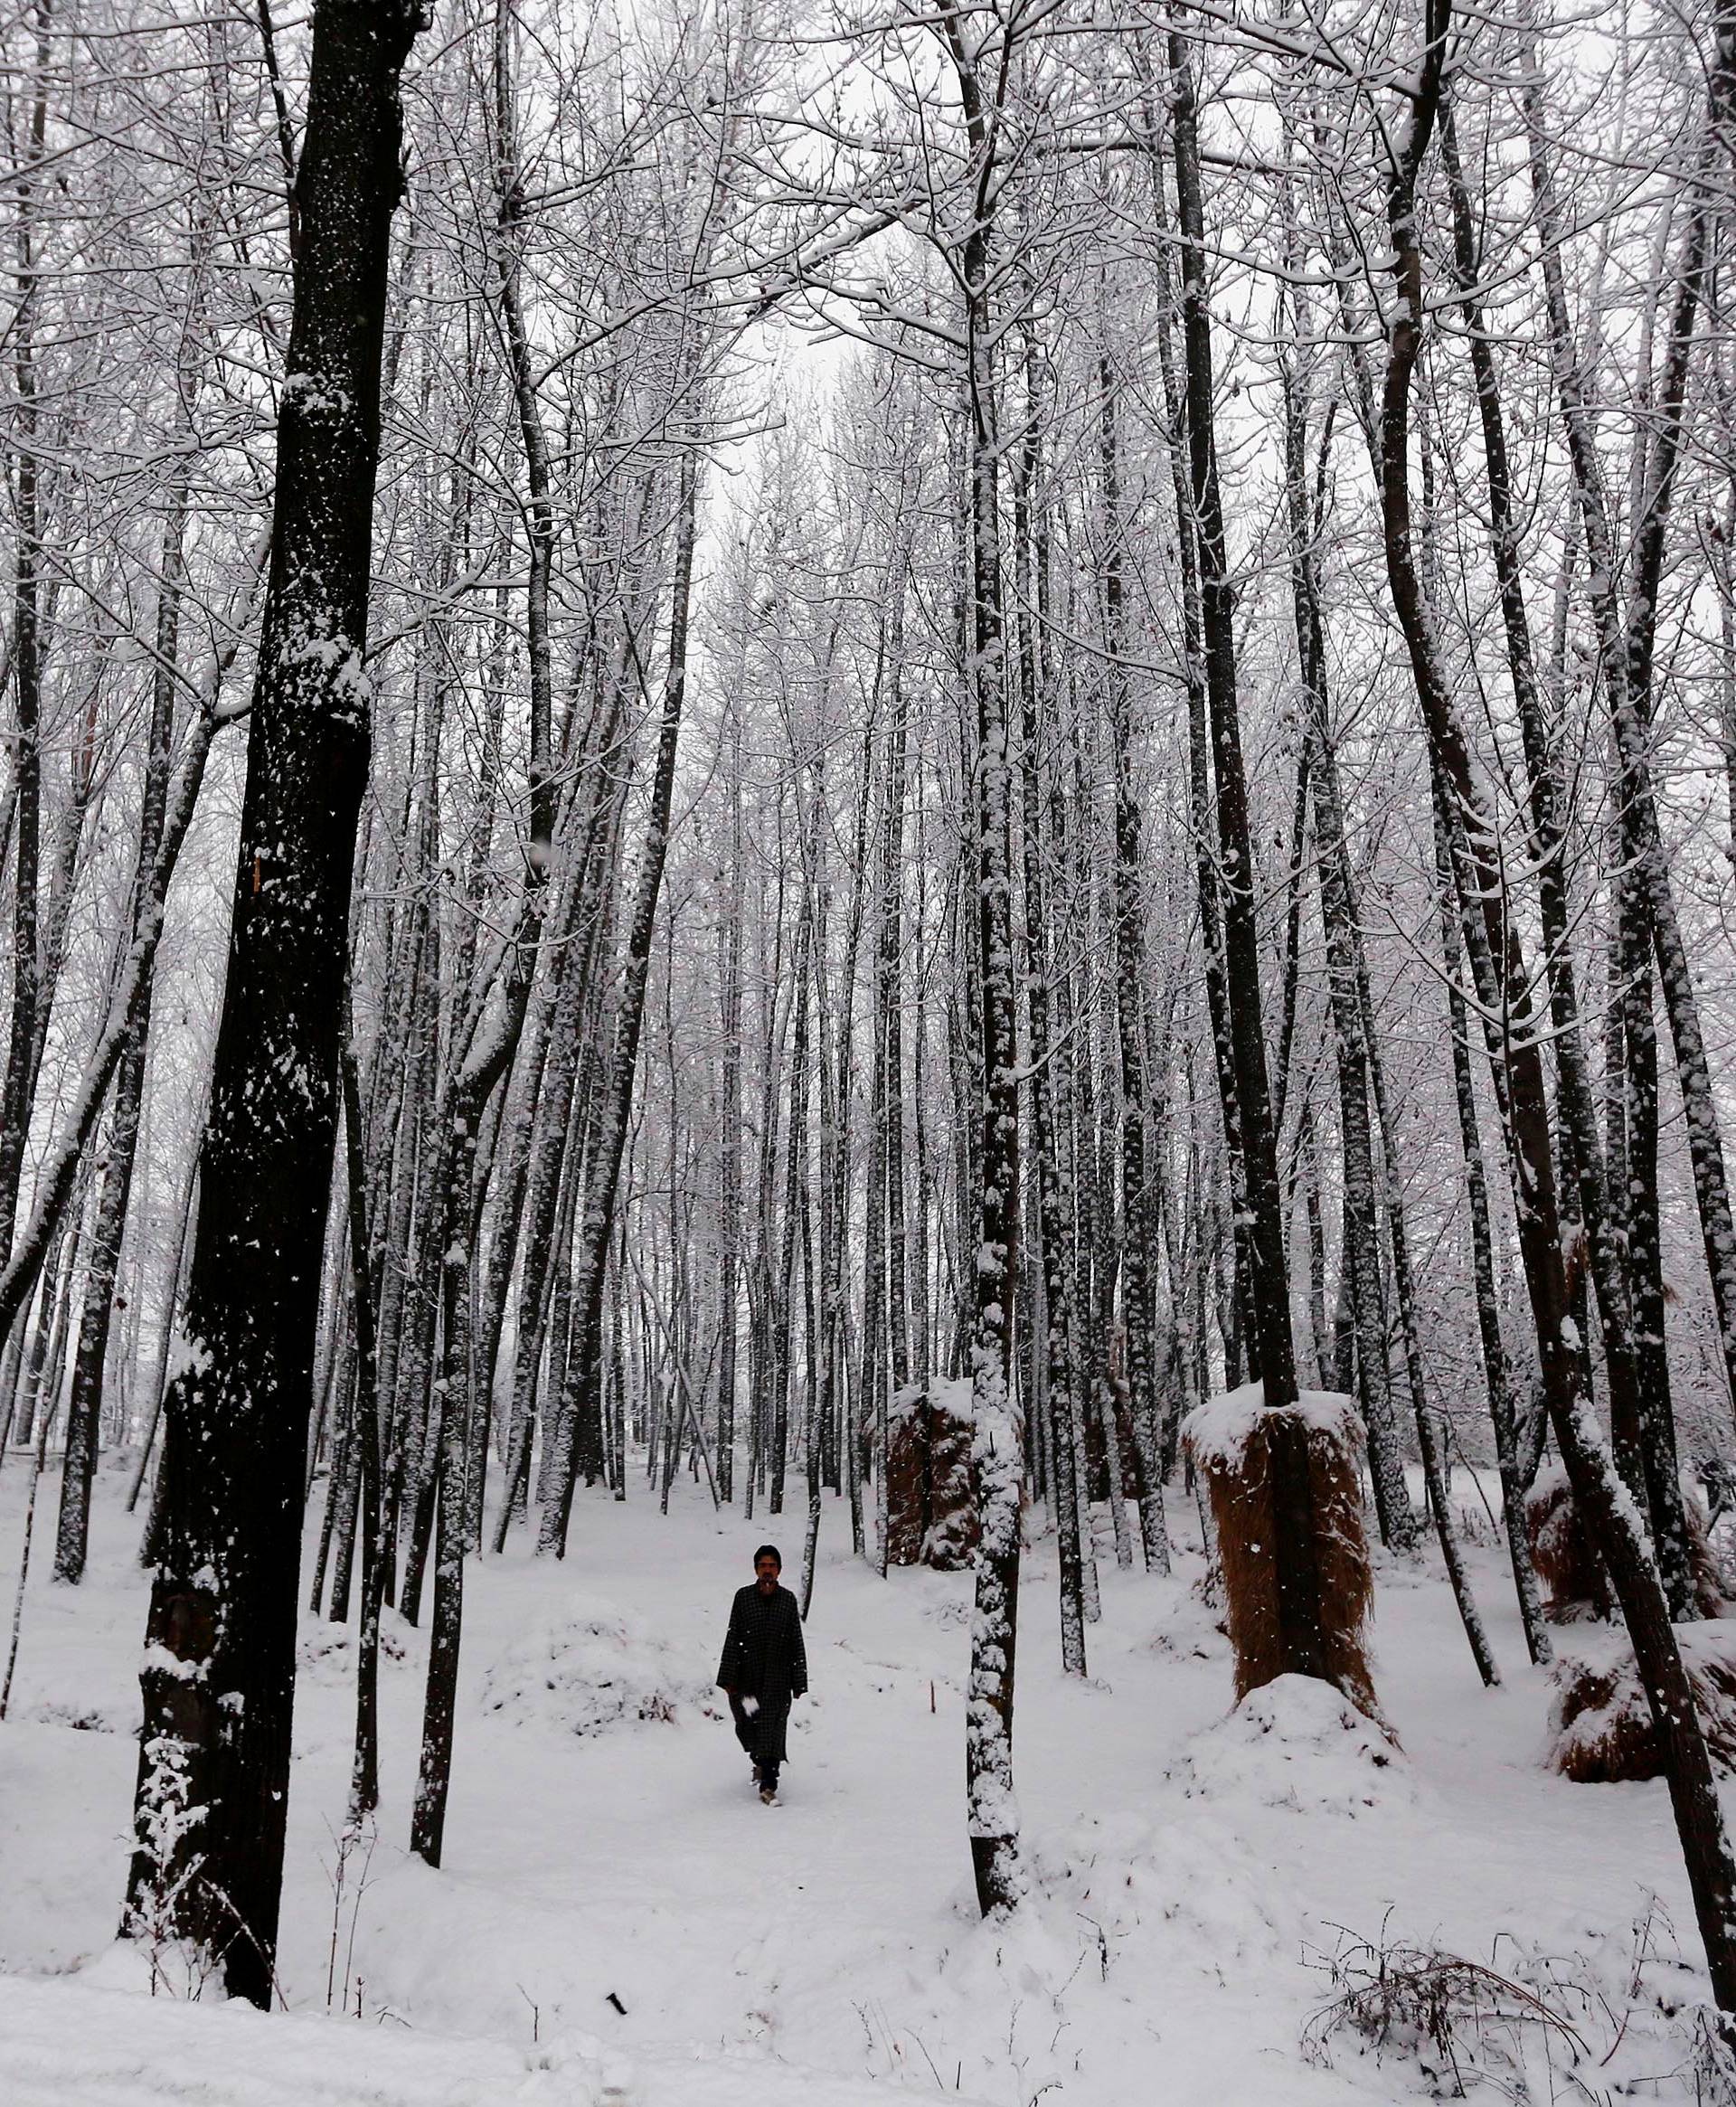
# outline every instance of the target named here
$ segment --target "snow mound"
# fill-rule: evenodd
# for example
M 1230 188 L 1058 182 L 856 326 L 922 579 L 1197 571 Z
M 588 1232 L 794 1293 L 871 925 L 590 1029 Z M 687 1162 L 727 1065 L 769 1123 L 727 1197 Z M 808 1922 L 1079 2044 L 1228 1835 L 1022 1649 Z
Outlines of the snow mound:
M 10 2107 L 873 2107 L 886 2097 L 884 2087 L 747 2055 L 627 2057 L 581 2032 L 520 2046 L 286 2011 L 265 2016 L 242 2004 L 136 1996 L 70 1979 L 49 1983 L 0 1977 L 0 2095 Z
M 69 1698 L 48 1697 L 28 1705 L 14 1715 L 17 1719 L 38 1724 L 102 1734 L 138 1737 L 140 1706 L 136 1696 L 122 1704 L 98 1699 L 83 1701 Z
M 357 1671 L 358 1643 L 356 1634 L 349 1624 L 317 1624 L 304 1633 L 297 1645 L 297 1678 L 299 1683 L 310 1683 L 324 1687 L 352 1688 Z M 380 1635 L 379 1656 L 382 1671 L 406 1661 L 409 1653 L 403 1638 L 389 1625 L 382 1624 Z
M 1403 1757 L 1383 1731 L 1333 1687 L 1316 1678 L 1287 1674 L 1249 1694 L 1227 1717 L 1198 1734 L 1167 1774 L 1190 1797 L 1255 1804 L 1355 1819 L 1382 1807 L 1415 1807 L 1420 1791 Z
M 1206 1811 L 1190 1810 L 1181 1820 L 1165 1821 L 1130 1811 L 1085 1820 L 1043 1842 L 1033 1852 L 1033 1883 L 1050 1925 L 1084 1927 L 1091 1967 L 1106 1980 L 1118 1964 L 1132 1961 L 1131 1973 L 1154 1979 L 1187 1964 L 1212 1977 L 1224 1963 L 1267 1964 L 1295 1950 L 1301 1923 L 1288 1894 L 1236 1832 L 1234 1824 Z
M 583 1607 L 534 1627 L 512 1642 L 484 1674 L 482 1707 L 514 1724 L 532 1724 L 583 1736 L 637 1724 L 675 1722 L 684 1707 L 705 1705 L 712 1697 L 712 1686 L 693 1677 L 690 1658 L 611 1609 Z
M 1190 1661 L 1223 1661 L 1231 1653 L 1221 1607 L 1204 1600 L 1198 1585 L 1175 1576 L 1151 1576 L 1146 1590 L 1158 1609 L 1156 1627 L 1143 1642 L 1143 1650 L 1167 1658 Z

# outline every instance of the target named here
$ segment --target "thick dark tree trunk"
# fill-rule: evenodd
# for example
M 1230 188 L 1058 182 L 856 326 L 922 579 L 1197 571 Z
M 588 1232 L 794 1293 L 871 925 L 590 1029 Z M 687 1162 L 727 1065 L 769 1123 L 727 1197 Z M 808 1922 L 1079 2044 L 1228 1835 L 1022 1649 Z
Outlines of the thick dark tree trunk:
M 401 190 L 399 77 L 420 18 L 403 0 L 316 0 L 305 145 L 297 184 L 302 225 L 294 271 L 294 317 L 280 416 L 271 569 L 259 650 L 227 981 L 202 1160 L 202 1203 L 184 1328 L 190 1352 L 169 1395 L 143 1687 L 144 1721 L 125 1932 L 182 1944 L 222 1967 L 230 1990 L 264 2007 L 272 1996 L 288 1786 L 302 1487 L 321 1261 L 333 1150 L 352 865 L 369 746 L 365 647 L 390 228 Z

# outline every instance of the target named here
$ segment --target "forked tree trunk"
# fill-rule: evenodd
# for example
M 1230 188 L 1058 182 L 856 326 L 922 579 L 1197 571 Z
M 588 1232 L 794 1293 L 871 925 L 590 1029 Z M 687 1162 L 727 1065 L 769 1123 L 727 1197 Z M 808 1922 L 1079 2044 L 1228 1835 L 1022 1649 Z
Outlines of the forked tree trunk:
M 1524 592 L 1505 416 L 1492 347 L 1476 288 L 1481 273 L 1471 203 L 1460 170 L 1451 100 L 1442 99 L 1439 145 L 1453 213 L 1455 260 L 1483 434 L 1490 520 L 1490 548 L 1498 583 L 1509 672 L 1526 761 L 1532 861 L 1538 874 L 1540 912 L 1563 1120 L 1574 1139 L 1563 1149 L 1564 1168 L 1571 1156 L 1596 1285 L 1617 1453 L 1637 1498 L 1646 1503 L 1672 1600 L 1679 1611 L 1687 1600 L 1685 1528 L 1674 1474 L 1656 1471 L 1662 1429 L 1647 1409 L 1636 1348 L 1630 1244 L 1624 1248 L 1620 1229 L 1627 1212 L 1622 1193 L 1609 1190 L 1598 1142 L 1595 1107 L 1584 1047 L 1572 950 L 1565 844 L 1566 816 L 1560 766 L 1550 737 Z
M 1337 1079 L 1343 1170 L 1343 1272 L 1348 1293 L 1362 1383 L 1374 1506 L 1382 1540 L 1401 1554 L 1415 1550 L 1420 1528 L 1407 1488 L 1392 1398 L 1384 1320 L 1381 1308 L 1374 1163 L 1370 1110 L 1370 1047 L 1360 995 L 1360 927 L 1327 689 L 1326 646 L 1314 553 L 1318 524 L 1309 493 L 1306 446 L 1307 405 L 1297 377 L 1286 386 L 1286 477 L 1291 553 L 1292 596 L 1313 761 L 1315 840 Z M 1328 432 L 1322 440 L 1322 475 Z
M 1485 1376 L 1503 1498 L 1503 1521 L 1522 1624 L 1533 1665 L 1545 1665 L 1554 1652 L 1542 1609 L 1524 1512 L 1527 1485 L 1521 1469 L 1510 1370 L 1502 1333 L 1494 1268 L 1494 1245 L 1486 1179 L 1470 1056 L 1467 1009 L 1458 977 L 1462 956 L 1448 824 L 1436 776 L 1437 874 L 1440 891 L 1442 955 L 1447 984 L 1452 1063 L 1472 1241 L 1472 1277 Z

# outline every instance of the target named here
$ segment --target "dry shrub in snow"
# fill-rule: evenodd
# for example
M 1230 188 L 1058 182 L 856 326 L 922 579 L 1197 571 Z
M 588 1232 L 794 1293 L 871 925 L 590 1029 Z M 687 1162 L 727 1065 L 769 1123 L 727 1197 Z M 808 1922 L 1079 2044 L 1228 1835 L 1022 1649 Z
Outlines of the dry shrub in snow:
M 305 1631 L 298 1641 L 297 1652 L 298 1683 L 347 1690 L 352 1687 L 357 1671 L 355 1634 L 352 1626 L 323 1623 Z M 382 1623 L 380 1634 L 380 1660 L 382 1670 L 404 1664 L 410 1656 L 403 1637 L 389 1623 Z
M 104 1734 L 126 1734 L 137 1737 L 138 1731 L 137 1701 L 123 1705 L 48 1697 L 12 1713 L 10 1716 L 33 1724 Z
M 711 1686 L 693 1676 L 689 1660 L 610 1611 L 580 1611 L 523 1634 L 487 1668 L 483 1684 L 484 1708 L 515 1724 L 538 1724 L 584 1736 L 641 1722 L 673 1722 L 683 1706 L 698 1706 L 711 1700 Z
M 1224 1585 L 1229 1632 L 1236 1659 L 1236 1692 L 1239 1698 L 1286 1674 L 1278 1610 L 1278 1582 L 1270 1448 L 1275 1422 L 1298 1420 L 1305 1431 L 1326 1669 L 1331 1681 L 1363 1714 L 1379 1718 L 1366 1649 L 1366 1626 L 1373 1602 L 1373 1579 L 1364 1526 L 1358 1456 L 1362 1431 L 1348 1400 L 1334 1394 L 1305 1393 L 1295 1405 L 1269 1413 L 1256 1384 L 1212 1400 L 1190 1414 L 1184 1429 L 1188 1450 L 1206 1482 Z
M 1571 2062 L 1590 2062 L 1588 2046 L 1564 2015 L 1534 1990 L 1477 1962 L 1434 1949 L 1346 1938 L 1336 1951 L 1318 1961 L 1335 1993 L 1303 2030 L 1302 2046 L 1311 2061 L 1329 2064 L 1335 2037 L 1349 2035 L 1361 2051 L 1414 2058 L 1426 2077 L 1451 2086 L 1448 2097 L 1463 2098 L 1487 2084 L 1522 2101 L 1533 2095 L 1524 2084 L 1525 2032 L 1556 2033 Z M 1500 2079 L 1511 2073 L 1524 2088 L 1514 2093 Z
M 1712 1542 L 1712 1519 L 1704 1494 L 1697 1480 L 1685 1470 L 1681 1479 L 1688 1547 L 1688 1562 L 1695 1602 L 1703 1619 L 1728 1616 L 1736 1600 L 1726 1568 Z
M 1385 1728 L 1319 1678 L 1288 1674 L 1243 1697 L 1230 1715 L 1195 1736 L 1169 1774 L 1190 1798 L 1237 1801 L 1355 1819 L 1382 1807 L 1416 1805 L 1420 1792 L 1407 1763 Z
M 1360 2055 L 1414 2062 L 1435 2097 L 1497 2099 L 1515 2102 L 1593 2102 L 1600 2107 L 1631 2097 L 1680 2101 L 1696 2107 L 1736 2107 L 1736 2068 L 1712 2009 L 1698 2001 L 1705 1984 L 1684 1967 L 1670 1926 L 1654 1902 L 1634 1925 L 1631 1943 L 1599 1938 L 1590 1951 L 1559 1954 L 1533 1950 L 1504 1934 L 1495 1939 L 1488 1963 L 1386 1935 L 1368 1940 L 1340 1930 L 1335 1949 L 1309 1956 L 1332 1993 L 1302 2030 L 1302 2047 L 1309 2061 L 1331 2066 L 1344 2047 Z
M 1653 1779 L 1664 1771 L 1648 1705 L 1630 1645 L 1619 1630 L 1582 1633 L 1570 1650 L 1559 1651 L 1550 1672 L 1555 1694 L 1552 1706 L 1547 1767 L 1576 1782 L 1610 1782 Z M 1676 1634 L 1714 1766 L 1724 1775 L 1736 1775 L 1736 1623 L 1705 1621 L 1676 1627 Z

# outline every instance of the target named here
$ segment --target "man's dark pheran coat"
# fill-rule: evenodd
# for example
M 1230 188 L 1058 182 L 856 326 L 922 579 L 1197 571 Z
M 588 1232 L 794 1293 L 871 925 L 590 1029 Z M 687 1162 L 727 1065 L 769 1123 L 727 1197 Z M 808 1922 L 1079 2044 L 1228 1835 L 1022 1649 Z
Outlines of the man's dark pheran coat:
M 780 1586 L 768 1597 L 753 1583 L 735 1593 L 717 1679 L 724 1689 L 758 1699 L 760 1710 L 753 1722 L 750 1754 L 757 1763 L 777 1765 L 786 1761 L 785 1734 L 791 1701 L 807 1691 L 807 1675 L 801 1620 L 795 1595 Z M 737 1712 L 738 1731 L 744 1724 Z

